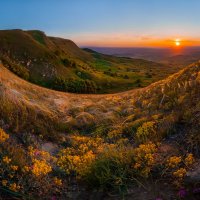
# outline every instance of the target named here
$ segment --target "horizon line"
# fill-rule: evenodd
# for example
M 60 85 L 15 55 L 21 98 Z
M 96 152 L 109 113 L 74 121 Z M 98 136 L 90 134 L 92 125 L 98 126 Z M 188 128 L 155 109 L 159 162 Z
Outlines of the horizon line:
M 143 48 L 148 49 L 166 49 L 177 48 L 173 46 L 164 47 L 163 45 L 163 47 L 159 46 L 161 47 L 157 46 L 99 46 L 91 45 L 93 46 L 87 45 L 78 45 L 77 43 L 78 47 L 83 48 L 124 48 L 129 49 L 136 48 L 145 49 Z M 176 47 L 180 49 L 189 48 L 200 48 L 200 45 L 192 46 L 192 45 L 190 46 L 186 46 Z

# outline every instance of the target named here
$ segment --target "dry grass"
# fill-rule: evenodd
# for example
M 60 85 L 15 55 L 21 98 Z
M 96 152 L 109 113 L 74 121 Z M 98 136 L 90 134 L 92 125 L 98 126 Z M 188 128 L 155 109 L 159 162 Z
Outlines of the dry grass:
M 59 119 L 59 121 L 65 124 L 76 121 L 80 126 L 87 124 L 91 125 L 91 123 L 99 124 L 106 120 L 110 120 L 116 123 L 123 123 L 127 118 L 133 114 L 136 115 L 135 118 L 139 118 L 143 115 L 151 115 L 171 109 L 172 110 L 176 105 L 176 103 L 180 103 L 181 99 L 177 99 L 182 95 L 186 95 L 188 91 L 191 94 L 199 83 L 200 76 L 199 75 L 199 66 L 197 63 L 196 66 L 189 67 L 177 73 L 162 81 L 153 84 L 145 88 L 119 93 L 107 95 L 88 95 L 72 94 L 55 91 L 47 89 L 34 85 L 23 80 L 14 75 L 1 65 L 0 68 L 0 82 L 1 84 L 0 89 L 1 97 L 5 97 L 6 102 L 12 104 L 17 102 L 26 107 L 32 109 L 36 112 L 46 115 L 53 119 Z M 188 100 L 184 96 L 183 99 Z

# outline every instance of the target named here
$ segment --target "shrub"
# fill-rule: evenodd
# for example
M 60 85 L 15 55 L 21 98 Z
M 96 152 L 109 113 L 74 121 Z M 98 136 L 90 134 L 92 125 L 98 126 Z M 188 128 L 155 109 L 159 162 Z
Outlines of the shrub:
M 118 192 L 122 193 L 126 192 L 128 183 L 129 183 L 133 176 L 132 164 L 134 159 L 134 155 L 133 150 L 132 148 L 121 147 L 121 148 L 110 147 L 105 149 L 103 153 L 99 155 L 97 159 L 92 163 L 90 169 L 87 173 L 84 178 L 88 184 L 92 186 L 93 187 L 101 188 L 108 191 L 109 190 L 114 190 Z
M 125 79 L 129 79 L 129 76 L 128 75 L 124 75 L 123 78 Z
M 80 80 L 76 79 L 68 80 L 61 78 L 57 78 L 53 81 L 52 86 L 52 88 L 57 90 L 66 92 L 81 93 L 96 93 L 97 91 L 97 87 L 94 81 L 88 80 Z
M 81 112 L 80 114 L 76 116 L 75 120 L 76 120 L 75 126 L 78 128 L 82 128 L 81 129 L 85 128 L 85 129 L 89 127 L 92 128 L 90 127 L 94 126 L 95 122 L 95 120 L 94 116 L 89 113 L 85 112 Z
M 142 82 L 140 78 L 136 79 L 135 82 L 136 86 L 141 87 L 141 84 Z
M 15 140 L 7 137 L 7 140 L 0 144 L 0 196 L 3 197 L 5 196 L 6 198 L 11 197 L 18 199 L 37 199 L 41 197 L 41 195 L 47 197 L 49 200 L 53 194 L 58 194 L 61 190 L 62 180 L 53 174 L 53 166 L 55 166 L 55 158 L 46 152 L 41 150 L 30 147 L 25 151 L 22 146 L 17 144 Z
M 8 57 L 4 56 L 1 57 L 2 61 L 2 62 L 4 65 L 6 67 L 14 73 L 20 77 L 26 80 L 29 80 L 30 77 L 29 70 L 27 69 L 23 66 L 19 64 L 15 64 L 17 63 L 11 61 Z
M 91 163 L 95 160 L 96 156 L 97 153 L 100 152 L 103 144 L 103 140 L 100 138 L 95 138 L 80 136 L 72 136 L 70 140 L 71 144 L 70 146 L 66 148 L 61 150 L 58 155 L 58 159 L 57 163 L 60 168 L 66 172 L 66 174 L 71 174 L 75 173 L 76 175 L 81 177 L 85 175 L 90 168 Z
M 165 168 L 163 174 L 163 175 L 167 176 L 171 176 L 172 180 L 173 180 L 173 184 L 178 188 L 183 187 L 184 183 L 184 179 L 186 174 L 188 170 L 190 170 L 195 162 L 195 160 L 193 156 L 194 155 L 190 153 L 185 156 L 172 156 L 167 159 L 165 164 Z
M 85 70 L 78 70 L 77 72 L 76 70 L 77 77 L 78 75 L 81 79 L 86 80 L 91 80 L 92 76 L 91 78 L 91 74 L 90 74 Z
M 70 60 L 66 59 L 68 58 L 64 58 L 62 59 L 61 60 L 62 64 L 65 66 L 71 66 L 71 64 Z
M 144 143 L 148 141 L 158 141 L 159 137 L 158 139 L 157 129 L 156 131 L 157 126 L 156 128 L 156 123 L 152 121 L 148 122 L 146 122 L 141 126 L 137 129 L 136 136 L 135 135 L 136 141 L 138 141 L 140 143 Z
M 133 167 L 137 172 L 137 174 L 143 177 L 148 178 L 149 175 L 154 165 L 156 160 L 155 159 L 155 154 L 157 151 L 157 146 L 153 143 L 152 142 L 148 143 L 139 145 L 140 146 L 135 149 L 134 150 L 134 159 L 135 163 Z
M 140 127 L 143 123 L 147 121 L 147 118 L 145 117 L 141 118 L 140 118 L 134 121 L 130 122 L 129 121 L 128 122 L 129 118 L 127 118 L 128 123 L 124 124 L 123 129 L 123 131 L 125 134 L 133 137 L 137 131 L 138 127 Z
M 0 128 L 0 143 L 2 143 L 6 141 L 9 137 L 9 135 L 4 132 L 3 129 Z
M 145 74 L 146 78 L 152 78 L 152 74 L 148 72 L 146 73 Z
M 157 148 L 155 144 L 151 143 L 147 143 L 139 146 L 140 147 L 134 148 L 126 144 L 126 146 L 116 145 L 107 146 L 97 157 L 91 165 L 90 169 L 84 177 L 88 184 L 94 187 L 101 188 L 105 190 L 113 190 L 122 193 L 126 192 L 129 184 L 140 184 L 141 178 L 147 179 L 154 165 L 155 161 L 155 153 L 157 152 Z

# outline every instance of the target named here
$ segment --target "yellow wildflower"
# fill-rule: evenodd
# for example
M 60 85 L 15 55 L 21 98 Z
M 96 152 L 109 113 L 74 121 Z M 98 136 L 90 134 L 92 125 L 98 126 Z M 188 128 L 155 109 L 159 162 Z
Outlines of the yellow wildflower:
M 12 178 L 15 176 L 12 174 L 8 174 L 9 177 Z
M 27 166 L 24 166 L 22 169 L 23 172 L 29 172 L 30 170 L 31 169 Z
M 3 162 L 7 164 L 8 164 L 12 161 L 11 160 L 9 157 L 5 156 L 4 158 L 3 156 Z
M 154 158 L 152 154 L 148 153 L 149 154 L 146 154 L 144 158 L 147 162 L 147 165 L 153 165 L 154 161 Z
M 53 182 L 54 180 L 54 183 L 58 186 L 62 186 L 62 180 L 57 178 L 58 177 L 54 177 Z
M 34 152 L 35 152 L 34 148 L 31 146 L 29 146 L 28 149 L 29 154 L 31 157 L 34 156 Z
M 9 135 L 4 132 L 3 129 L 0 128 L 0 143 L 2 143 L 6 141 L 9 137 Z
M 38 176 L 45 175 L 52 171 L 52 169 L 50 165 L 45 161 L 44 160 L 40 160 L 34 159 L 33 163 L 34 161 L 32 172 L 35 176 Z
M 157 149 L 156 145 L 150 142 L 150 143 L 138 145 L 140 146 L 134 150 L 135 158 L 135 163 L 133 167 L 135 168 L 133 169 L 140 169 L 141 176 L 148 177 L 149 173 L 150 173 L 151 169 L 155 162 L 155 154 L 157 150 Z
M 94 138 L 82 136 L 73 136 L 72 135 L 71 140 L 72 147 L 68 147 L 60 151 L 59 156 L 57 162 L 58 166 L 68 174 L 71 172 L 75 172 L 79 175 L 83 175 L 89 168 L 90 164 L 95 160 L 96 156 L 96 154 L 102 151 L 103 145 L 103 140 L 100 138 Z
M 10 167 L 13 171 L 17 171 L 18 170 L 18 166 L 14 165 L 11 165 Z
M 178 171 L 173 172 L 173 175 L 178 178 L 183 178 L 185 176 L 186 172 L 187 172 L 185 168 L 181 168 L 177 170 Z
M 156 139 L 158 137 L 156 129 L 156 123 L 152 121 L 150 121 L 148 122 L 143 123 L 143 125 L 138 128 L 136 134 L 136 139 L 140 142 L 145 142 L 149 141 L 150 136 L 151 138 L 155 138 Z
M 7 185 L 8 181 L 6 180 L 2 180 L 2 185 L 5 187 Z
M 182 159 L 181 160 L 181 156 L 177 157 L 179 156 L 174 156 L 170 157 L 167 161 L 167 163 L 168 167 L 173 168 L 177 167 L 179 163 L 180 163 Z
M 11 183 L 13 184 L 10 184 L 9 189 L 15 192 L 17 192 L 20 188 L 20 186 L 15 183 Z
M 193 156 L 194 155 L 190 153 L 190 155 L 189 153 L 185 159 L 185 164 L 188 166 L 192 165 L 195 161 L 195 160 Z
M 137 163 L 134 165 L 134 169 L 137 169 L 141 167 L 141 164 L 139 163 Z
M 142 176 L 147 178 L 149 175 L 151 169 L 149 167 L 145 167 L 141 172 L 141 174 Z

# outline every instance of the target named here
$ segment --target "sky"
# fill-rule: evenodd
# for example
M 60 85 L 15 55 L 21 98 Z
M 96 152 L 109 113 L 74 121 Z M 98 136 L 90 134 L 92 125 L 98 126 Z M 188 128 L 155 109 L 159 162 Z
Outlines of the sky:
M 175 40 L 178 39 L 181 45 L 188 46 L 196 46 L 200 45 L 200 11 L 200 0 L 0 0 L 0 29 L 7 29 L 42 30 L 48 35 L 66 38 L 72 40 L 80 46 L 130 47 L 148 47 L 167 46 L 176 45 Z

